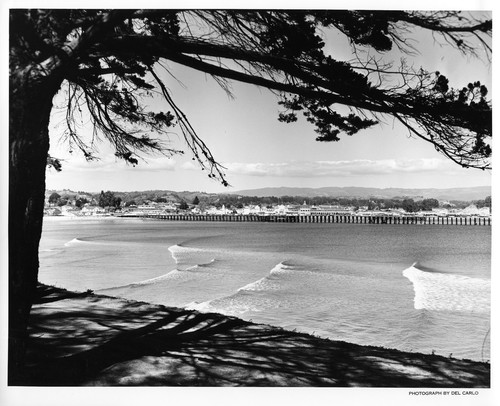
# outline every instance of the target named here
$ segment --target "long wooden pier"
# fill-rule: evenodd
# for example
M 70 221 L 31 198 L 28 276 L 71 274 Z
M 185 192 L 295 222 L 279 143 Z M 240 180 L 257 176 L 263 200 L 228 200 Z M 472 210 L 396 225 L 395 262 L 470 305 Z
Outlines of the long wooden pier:
M 376 215 L 372 216 L 352 215 L 327 215 L 317 216 L 313 215 L 299 216 L 289 216 L 271 215 L 267 216 L 251 215 L 205 215 L 183 214 L 143 214 L 136 217 L 173 221 L 190 221 L 213 222 L 262 222 L 285 223 L 339 223 L 362 224 L 385 224 L 416 225 L 462 225 L 485 226 L 491 226 L 491 218 L 474 216 L 469 217 L 455 216 L 421 216 L 417 215 L 399 216 L 392 216 Z

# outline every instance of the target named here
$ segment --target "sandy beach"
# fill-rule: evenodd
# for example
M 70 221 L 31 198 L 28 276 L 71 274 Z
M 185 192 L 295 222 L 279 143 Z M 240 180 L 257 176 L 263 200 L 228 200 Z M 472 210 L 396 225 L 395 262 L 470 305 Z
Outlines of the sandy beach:
M 173 308 L 85 293 L 77 293 L 40 285 L 38 299 L 32 310 L 27 375 L 20 385 L 33 386 L 233 386 L 260 387 L 266 386 L 347 387 L 470 388 L 488 388 L 490 384 L 490 364 L 435 355 L 427 355 L 329 340 L 216 314 L 206 314 L 184 309 Z

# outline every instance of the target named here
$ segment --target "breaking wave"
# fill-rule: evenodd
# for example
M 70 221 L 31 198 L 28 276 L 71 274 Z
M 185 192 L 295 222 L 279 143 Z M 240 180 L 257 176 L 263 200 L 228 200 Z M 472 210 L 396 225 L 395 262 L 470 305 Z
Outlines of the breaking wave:
M 414 292 L 414 305 L 415 309 L 424 309 L 438 311 L 449 311 L 475 313 L 486 313 L 490 311 L 490 280 L 470 277 L 433 271 L 425 271 L 417 267 L 416 263 L 404 270 L 402 274 L 413 284 Z
M 69 247 L 74 246 L 80 244 L 92 244 L 92 242 L 78 238 L 75 238 L 65 243 L 64 246 Z
M 238 291 L 249 291 L 272 290 L 277 290 L 282 287 L 278 284 L 273 282 L 274 279 L 273 276 L 283 275 L 292 272 L 295 268 L 294 266 L 286 264 L 286 262 L 280 262 L 270 271 L 268 275 L 254 282 L 248 284 L 238 289 Z

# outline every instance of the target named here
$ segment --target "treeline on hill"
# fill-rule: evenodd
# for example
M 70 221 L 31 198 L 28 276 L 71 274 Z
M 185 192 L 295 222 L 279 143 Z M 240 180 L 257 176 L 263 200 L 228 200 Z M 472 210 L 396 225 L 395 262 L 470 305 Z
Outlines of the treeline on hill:
M 299 196 L 265 197 L 257 197 L 230 195 L 220 195 L 214 204 L 222 206 L 239 208 L 248 205 L 263 205 L 268 206 L 280 204 L 289 204 L 300 205 L 305 203 L 309 205 L 336 205 L 345 207 L 348 206 L 357 209 L 362 207 L 366 207 L 370 210 L 385 209 L 403 209 L 408 212 L 424 211 L 431 210 L 438 207 L 463 209 L 471 204 L 475 204 L 478 208 L 487 207 L 491 207 L 491 197 L 489 196 L 483 200 L 471 201 L 464 201 L 452 200 L 441 205 L 437 199 L 429 198 L 420 200 L 411 198 L 400 197 L 390 198 L 352 198 L 348 197 L 340 198 L 324 196 L 308 197 Z
M 193 205 L 222 207 L 223 205 L 227 208 L 242 208 L 249 205 L 272 206 L 281 204 L 286 205 L 300 205 L 305 203 L 309 205 L 335 205 L 357 209 L 363 207 L 373 210 L 402 209 L 408 212 L 427 211 L 437 207 L 462 209 L 474 203 L 478 208 L 491 207 L 491 195 L 482 200 L 469 201 L 453 200 L 444 203 L 432 198 L 416 199 L 408 197 L 380 198 L 372 197 L 368 198 L 348 197 L 343 198 L 323 196 L 310 197 L 298 196 L 267 197 L 247 196 L 228 194 L 212 194 L 201 192 L 174 192 L 156 191 L 122 192 L 102 191 L 98 194 L 87 193 L 82 191 L 74 192 L 65 190 L 61 192 L 52 192 L 48 199 L 49 203 L 61 206 L 68 204 L 73 204 L 78 207 L 83 207 L 86 203 L 106 207 L 115 208 L 146 204 L 150 202 L 180 204 L 179 209 L 185 209 Z

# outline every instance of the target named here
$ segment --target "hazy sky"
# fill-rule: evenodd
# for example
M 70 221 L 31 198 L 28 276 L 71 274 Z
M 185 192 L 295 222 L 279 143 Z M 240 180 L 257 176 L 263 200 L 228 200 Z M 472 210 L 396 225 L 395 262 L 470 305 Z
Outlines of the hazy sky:
M 341 186 L 442 188 L 491 185 L 491 172 L 461 168 L 434 150 L 430 144 L 418 139 L 409 138 L 408 131 L 389 117 L 378 125 L 350 137 L 344 135 L 337 143 L 318 143 L 312 126 L 299 117 L 299 122 L 290 124 L 279 123 L 277 119 L 279 109 L 275 96 L 265 89 L 232 81 L 233 99 L 229 98 L 211 77 L 169 62 L 168 67 L 177 80 L 165 74 L 164 78 L 177 104 L 184 112 L 198 133 L 210 148 L 215 158 L 227 168 L 227 178 L 232 187 L 226 189 L 203 173 L 189 154 L 169 158 L 151 157 L 134 168 L 116 159 L 105 143 L 100 146 L 100 161 L 89 163 L 78 153 L 69 154 L 66 147 L 58 142 L 63 127 L 57 124 L 62 120 L 61 112 L 54 115 L 51 124 L 51 155 L 64 159 L 62 172 L 47 171 L 47 188 L 91 191 L 112 190 L 116 191 L 158 189 L 227 192 L 253 188 L 285 186 L 310 187 Z M 479 80 L 491 89 L 491 67 L 486 61 L 466 58 L 450 47 L 438 45 L 429 35 L 416 32 L 412 35 L 421 54 L 414 57 L 406 56 L 410 64 L 432 71 L 437 70 L 449 78 L 452 86 L 462 87 L 471 81 Z M 328 37 L 335 58 L 345 59 L 350 57 L 350 49 L 339 36 L 331 33 Z M 180 133 L 174 128 L 170 139 L 172 148 L 187 150 Z M 168 105 L 155 107 L 168 110 Z

